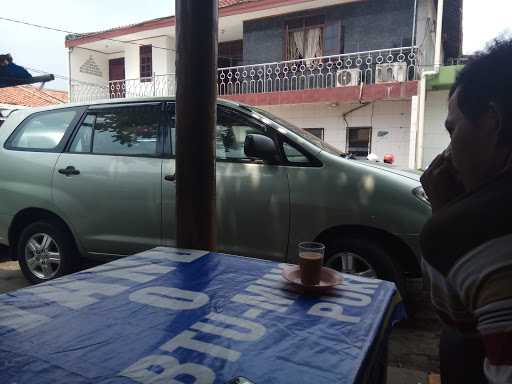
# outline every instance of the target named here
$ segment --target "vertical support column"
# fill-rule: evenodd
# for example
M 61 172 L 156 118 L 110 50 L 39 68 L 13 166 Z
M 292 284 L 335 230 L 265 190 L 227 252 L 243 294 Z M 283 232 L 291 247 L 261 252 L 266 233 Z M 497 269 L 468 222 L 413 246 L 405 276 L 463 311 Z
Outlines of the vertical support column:
M 444 0 L 438 0 L 437 7 L 437 13 L 435 43 L 435 50 L 434 69 L 438 72 L 442 64 L 442 52 L 443 46 L 442 48 L 443 36 L 443 27 L 444 5 Z
M 72 84 L 71 62 L 71 56 L 73 49 L 74 48 L 68 48 L 68 77 L 69 75 L 68 84 L 68 94 L 69 102 L 73 102 L 76 100 L 76 96 L 73 89 Z
M 216 119 L 216 104 L 217 88 L 216 84 L 217 64 L 218 6 L 218 0 L 204 0 L 200 1 L 176 0 L 176 29 L 177 43 L 176 64 L 177 84 L 176 107 L 176 200 L 177 222 L 177 243 L 178 247 L 208 250 L 214 250 L 216 245 L 215 238 L 215 225 L 216 221 L 215 202 L 216 185 L 214 136 Z
M 416 169 L 416 147 L 417 141 L 418 123 L 419 101 L 419 96 L 412 96 L 411 103 L 411 114 L 410 135 L 409 152 L 408 163 L 408 167 L 412 169 Z
M 424 73 L 419 84 L 419 105 L 418 122 L 418 126 L 416 144 L 416 169 L 420 169 L 423 168 L 423 145 L 424 135 L 425 117 L 425 113 L 427 98 L 427 94 L 426 90 L 427 84 L 427 78 Z

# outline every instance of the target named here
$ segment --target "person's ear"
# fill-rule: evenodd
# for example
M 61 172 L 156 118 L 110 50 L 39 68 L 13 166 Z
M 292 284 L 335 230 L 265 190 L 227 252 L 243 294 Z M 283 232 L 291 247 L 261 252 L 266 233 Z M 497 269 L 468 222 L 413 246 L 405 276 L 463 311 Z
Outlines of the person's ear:
M 512 143 L 512 131 L 506 127 L 506 124 L 504 124 L 504 114 L 502 108 L 496 102 L 491 102 L 489 105 L 489 109 L 484 118 L 486 124 L 496 132 L 498 138 L 501 139 L 506 140 L 507 143 Z

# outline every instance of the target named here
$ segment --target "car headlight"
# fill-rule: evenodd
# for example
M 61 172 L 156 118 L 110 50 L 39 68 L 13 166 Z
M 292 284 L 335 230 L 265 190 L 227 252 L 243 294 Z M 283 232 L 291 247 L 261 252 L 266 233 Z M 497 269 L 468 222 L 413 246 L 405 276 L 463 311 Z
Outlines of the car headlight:
M 429 206 L 431 205 L 425 192 L 423 188 L 424 187 L 419 186 L 412 191 L 415 196 L 423 202 L 429 205 Z

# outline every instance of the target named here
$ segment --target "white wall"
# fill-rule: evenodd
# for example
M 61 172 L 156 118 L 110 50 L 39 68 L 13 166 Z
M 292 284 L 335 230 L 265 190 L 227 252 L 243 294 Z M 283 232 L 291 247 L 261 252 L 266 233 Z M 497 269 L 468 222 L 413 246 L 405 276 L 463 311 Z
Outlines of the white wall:
M 125 65 L 126 91 L 127 96 L 156 95 L 167 95 L 169 91 L 174 85 L 174 78 L 170 77 L 158 76 L 159 75 L 164 75 L 175 72 L 175 43 L 174 39 L 169 36 L 162 36 L 153 38 L 134 41 L 138 44 L 149 45 L 153 45 L 152 53 L 153 63 L 153 72 L 157 75 L 157 79 L 153 85 L 151 82 L 139 82 L 140 75 L 140 46 L 134 44 L 126 46 L 125 53 Z M 172 50 L 160 49 L 162 48 L 173 49 Z
M 395 155 L 395 164 L 401 167 L 407 167 L 408 163 L 410 139 L 410 122 L 411 104 L 410 100 L 405 100 L 401 101 L 383 101 L 374 103 L 373 120 L 372 152 L 376 153 L 381 159 L 387 152 Z M 389 132 L 386 135 L 379 137 L 379 133 Z
M 424 140 L 423 145 L 423 170 L 429 165 L 436 155 L 443 151 L 448 145 L 450 141 L 450 138 L 444 124 L 448 111 L 448 101 L 449 91 L 429 91 L 427 95 L 425 115 Z
M 88 101 L 101 98 L 108 98 L 108 80 L 109 76 L 108 61 L 108 55 L 96 51 L 84 49 L 79 47 L 74 47 L 69 52 L 69 61 L 71 84 L 69 89 L 70 101 Z
M 102 98 L 108 98 L 109 94 L 108 88 L 109 74 L 109 59 L 125 57 L 125 80 L 122 84 L 126 96 L 166 96 L 174 94 L 175 88 L 175 77 L 167 75 L 175 72 L 175 39 L 169 35 L 132 41 L 134 44 L 124 44 L 124 51 L 108 54 L 76 47 L 72 49 L 70 56 L 71 77 L 74 81 L 70 91 L 72 101 L 87 101 Z M 153 63 L 153 73 L 157 75 L 155 82 L 140 82 L 140 45 L 149 45 L 153 45 L 152 53 Z M 89 61 L 89 73 L 85 73 L 83 65 Z
M 359 127 L 372 126 L 372 141 L 371 150 L 381 158 L 389 152 L 395 155 L 395 164 L 402 167 L 407 167 L 408 163 L 410 132 L 410 100 L 402 101 L 381 101 L 370 104 L 349 114 L 347 120 L 349 127 Z M 324 128 L 324 140 L 344 151 L 346 150 L 346 124 L 343 118 L 343 114 L 359 106 L 359 104 L 341 104 L 334 107 L 325 103 L 319 104 L 309 104 L 266 106 L 262 108 L 289 121 L 302 128 Z M 379 132 L 387 132 L 387 134 L 379 137 Z
M 76 47 L 71 50 L 70 57 L 70 74 L 72 79 L 93 84 L 105 85 L 108 80 L 109 73 L 108 72 L 108 56 L 102 53 L 77 47 Z M 93 73 L 86 73 L 89 71 L 84 67 L 87 62 L 91 63 L 100 71 Z
M 152 51 L 153 63 L 153 72 L 159 75 L 174 72 L 175 52 L 171 50 L 167 50 L 153 47 Z M 131 44 L 126 46 L 125 53 L 125 75 L 126 79 L 135 79 L 140 77 L 139 58 L 140 45 Z M 151 45 L 169 49 L 175 49 L 175 41 L 169 36 L 161 36 L 153 38 L 134 41 L 135 43 L 145 45 Z

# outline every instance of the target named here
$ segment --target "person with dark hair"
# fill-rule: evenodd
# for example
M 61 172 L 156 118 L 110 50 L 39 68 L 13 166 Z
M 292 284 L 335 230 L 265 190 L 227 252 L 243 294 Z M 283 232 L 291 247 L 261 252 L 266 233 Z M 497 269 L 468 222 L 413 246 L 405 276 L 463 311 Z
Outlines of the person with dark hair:
M 0 54 L 0 66 L 4 66 L 9 64 L 9 56 L 6 54 Z
M 512 88 L 512 40 L 494 42 L 486 51 L 475 55 L 460 73 L 450 93 L 448 117 L 445 124 L 451 138 L 450 146 L 435 159 L 420 179 L 432 206 L 433 215 L 424 227 L 421 237 L 424 273 L 430 282 L 433 305 L 445 326 L 440 343 L 441 377 L 442 384 L 495 383 L 512 383 L 512 98 L 509 93 Z
M 6 86 L 13 85 L 17 85 L 20 81 L 25 80 L 32 78 L 32 75 L 24 68 L 20 66 L 13 63 L 13 57 L 9 54 L 2 54 L 0 57 L 0 84 Z

